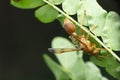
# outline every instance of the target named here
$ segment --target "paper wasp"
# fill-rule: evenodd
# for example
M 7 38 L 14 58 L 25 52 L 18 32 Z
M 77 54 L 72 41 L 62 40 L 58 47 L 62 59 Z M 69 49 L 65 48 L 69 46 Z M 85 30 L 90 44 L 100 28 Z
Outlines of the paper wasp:
M 75 26 L 67 17 L 64 21 L 64 28 L 66 32 L 70 35 L 72 41 L 76 43 L 77 43 L 77 47 L 75 48 L 51 48 L 47 49 L 49 50 L 49 52 L 57 53 L 61 54 L 62 53 L 74 51 L 77 51 L 82 50 L 87 53 L 91 55 L 98 55 L 100 51 L 101 50 L 104 48 L 98 48 L 97 49 L 96 44 L 90 42 L 89 38 L 88 40 L 89 36 L 89 32 L 87 36 L 86 36 L 83 34 L 79 35 L 76 33 Z

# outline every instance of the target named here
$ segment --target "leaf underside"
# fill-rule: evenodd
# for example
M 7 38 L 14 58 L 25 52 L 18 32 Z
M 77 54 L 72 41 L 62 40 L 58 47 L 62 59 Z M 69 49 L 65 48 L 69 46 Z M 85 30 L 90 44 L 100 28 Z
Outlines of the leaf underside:
M 103 41 L 107 47 L 109 47 L 114 50 L 116 51 L 120 51 L 120 16 L 116 13 L 112 11 L 110 11 L 107 15 L 104 28 L 103 27 L 103 32 L 102 37 Z

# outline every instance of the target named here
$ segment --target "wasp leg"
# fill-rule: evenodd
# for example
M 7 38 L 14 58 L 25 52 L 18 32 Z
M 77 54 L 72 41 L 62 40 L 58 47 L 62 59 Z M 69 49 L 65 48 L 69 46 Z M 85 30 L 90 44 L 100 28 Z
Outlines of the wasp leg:
M 86 16 L 86 10 L 84 10 L 82 16 L 81 20 L 79 22 L 81 27 L 82 25 L 84 24 L 82 24 L 84 19 Z M 84 32 L 81 28 L 80 31 L 83 36 L 84 34 Z
M 84 19 L 86 16 L 86 10 L 84 10 L 82 16 L 81 20 L 79 22 L 81 26 Z
M 91 32 L 98 26 L 95 25 L 93 26 L 92 27 L 89 31 L 86 37 L 88 40 L 90 33 Z

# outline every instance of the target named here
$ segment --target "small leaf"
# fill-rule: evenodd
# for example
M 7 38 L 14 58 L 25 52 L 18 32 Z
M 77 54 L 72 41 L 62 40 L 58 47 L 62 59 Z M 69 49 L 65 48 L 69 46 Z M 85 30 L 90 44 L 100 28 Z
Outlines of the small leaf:
M 106 18 L 105 25 L 103 29 L 103 32 L 102 37 L 103 41 L 107 47 L 109 47 L 114 50 L 119 51 L 120 49 L 120 16 L 116 13 L 112 11 L 110 11 L 107 16 Z
M 52 71 L 54 74 L 56 78 L 56 80 L 69 80 L 69 78 L 67 74 L 68 73 L 65 73 L 61 66 L 52 60 L 49 56 L 45 54 L 44 57 L 46 63 Z
M 105 21 L 105 16 L 106 18 L 107 13 L 97 2 L 96 0 L 82 0 L 82 3 L 80 4 L 82 4 L 77 13 L 78 21 L 79 22 L 80 22 L 82 17 L 84 16 L 83 22 L 82 20 L 83 25 L 89 26 L 91 29 L 94 25 L 95 26 L 97 27 L 93 30 L 91 31 L 98 36 L 100 36 L 102 31 L 102 29 L 104 25 Z M 84 15 L 84 11 L 85 13 L 87 15 Z
M 98 65 L 102 67 L 106 67 L 111 65 L 111 67 L 114 63 L 114 65 L 119 64 L 117 62 L 111 54 L 106 51 L 101 51 L 100 55 L 101 54 L 103 55 L 92 56 L 90 57 L 91 61 Z
M 118 80 L 120 80 L 120 65 L 119 63 L 116 67 L 116 65 L 113 67 L 114 66 L 110 67 L 112 66 L 107 66 L 106 69 L 107 72 L 112 76 Z M 113 63 L 113 65 L 114 65 L 114 64 Z
M 35 8 L 44 4 L 45 3 L 41 0 L 11 0 L 11 4 L 16 7 L 23 9 L 28 9 Z
M 102 76 L 100 71 L 98 67 L 91 62 L 87 62 L 85 63 L 82 58 L 78 58 L 78 59 L 74 65 L 69 69 L 69 73 L 72 80 L 95 80 L 93 79 L 97 80 L 101 80 L 103 79 L 107 80 L 108 79 Z
M 59 61 L 62 65 L 63 67 L 68 68 L 72 66 L 76 61 L 78 57 L 75 51 L 73 52 L 68 52 L 61 54 L 55 54 Z M 55 48 L 73 48 L 74 46 L 70 41 L 62 37 L 57 37 L 53 39 L 52 43 L 52 47 Z
M 62 24 L 60 25 L 64 26 L 64 22 L 65 16 L 61 14 L 59 14 L 57 18 L 57 20 Z
M 82 58 L 78 58 L 74 65 L 73 64 L 69 70 L 70 74 L 71 72 L 71 76 L 70 76 L 72 80 L 80 80 L 78 79 L 83 80 L 85 80 L 87 76 L 86 73 L 86 66 Z
M 103 58 L 92 57 L 90 58 L 93 62 L 99 66 L 104 67 L 109 74 L 115 78 L 119 80 L 120 79 L 119 75 L 120 77 L 120 65 L 113 56 L 109 56 L 111 55 L 109 53 L 106 54 L 108 54 L 110 55 L 105 56 L 103 56 Z M 98 55 L 98 57 L 99 57 L 99 56 Z
M 47 0 L 53 4 L 57 5 L 61 4 L 64 0 Z
M 80 1 L 81 0 L 66 0 L 62 3 L 62 7 L 65 12 L 70 15 L 72 15 L 76 14 L 77 11 L 79 7 Z
M 86 64 L 87 68 L 86 66 L 87 71 L 86 69 L 87 72 L 86 73 L 87 78 L 86 76 L 87 79 L 85 80 L 95 80 L 93 79 L 97 80 L 101 80 L 102 78 L 101 72 L 100 71 L 98 67 L 96 66 L 91 62 L 87 62 Z
M 43 6 L 37 10 L 35 12 L 35 17 L 39 19 L 37 20 L 39 20 L 44 23 L 49 23 L 53 21 L 57 18 L 58 12 L 57 10 L 56 10 L 52 7 L 48 5 L 44 5 L 46 6 Z

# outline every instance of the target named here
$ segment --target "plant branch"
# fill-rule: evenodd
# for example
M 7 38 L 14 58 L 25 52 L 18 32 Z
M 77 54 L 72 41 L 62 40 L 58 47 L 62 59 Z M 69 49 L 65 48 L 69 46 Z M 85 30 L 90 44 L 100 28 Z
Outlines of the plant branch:
M 73 22 L 78 26 L 84 31 L 87 33 L 89 33 L 90 36 L 94 39 L 100 44 L 112 55 L 120 62 L 120 59 L 113 51 L 103 44 L 103 42 L 102 42 L 94 35 L 90 33 L 89 32 L 88 30 L 81 25 L 71 17 L 60 9 L 53 4 L 46 0 L 43 0 L 44 2 L 51 6 L 62 14 L 66 17 Z

